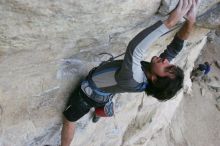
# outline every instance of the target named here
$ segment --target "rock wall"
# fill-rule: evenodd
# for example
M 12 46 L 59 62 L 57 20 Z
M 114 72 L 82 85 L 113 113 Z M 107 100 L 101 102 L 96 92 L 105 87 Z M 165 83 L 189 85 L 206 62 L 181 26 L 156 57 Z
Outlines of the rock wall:
M 1 73 L 0 80 L 0 145 L 5 146 L 13 145 L 22 146 L 59 145 L 60 141 L 60 132 L 62 124 L 62 112 L 70 90 L 74 87 L 79 77 L 86 75 L 91 67 L 101 63 L 99 62 L 107 57 L 96 55 L 102 52 L 109 52 L 115 55 L 124 52 L 129 41 L 132 37 L 144 28 L 165 17 L 158 13 L 158 9 L 172 10 L 169 8 L 171 4 L 164 5 L 164 1 L 156 0 L 142 0 L 138 1 L 128 0 L 99 1 L 73 0 L 62 1 L 56 0 L 52 1 L 48 0 L 44 1 L 26 0 L 0 0 L 0 69 Z M 185 70 L 185 75 L 184 88 L 174 99 L 164 103 L 160 103 L 151 97 L 147 97 L 144 93 L 130 93 L 118 94 L 116 98 L 116 112 L 114 117 L 101 119 L 96 125 L 91 122 L 91 114 L 86 115 L 78 122 L 75 136 L 72 145 L 77 146 L 106 146 L 119 145 L 124 146 L 145 145 L 152 142 L 154 135 L 159 131 L 168 126 L 183 96 L 183 92 L 190 92 L 191 87 L 191 83 L 189 79 L 189 74 L 193 67 L 196 59 L 206 41 L 206 35 L 209 30 L 197 27 L 182 51 L 174 61 Z M 171 40 L 175 33 L 174 31 L 162 37 L 148 49 L 146 56 L 146 60 L 150 60 L 153 55 L 157 55 L 163 51 Z M 218 2 L 217 0 L 203 0 L 200 10 L 200 13 L 204 12 L 214 4 Z
M 218 3 L 217 4 L 213 6 L 203 14 L 202 15 L 198 17 L 197 22 L 197 26 L 203 27 L 207 28 L 220 30 L 220 2 Z

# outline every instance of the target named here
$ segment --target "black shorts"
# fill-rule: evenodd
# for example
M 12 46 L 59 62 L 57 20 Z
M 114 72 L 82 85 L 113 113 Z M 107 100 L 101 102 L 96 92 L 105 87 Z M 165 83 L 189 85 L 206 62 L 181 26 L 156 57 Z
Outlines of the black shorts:
M 66 105 L 66 107 L 63 112 L 63 113 L 67 120 L 72 121 L 70 122 L 74 122 L 76 121 L 82 117 L 89 112 L 92 107 L 100 107 L 105 105 L 103 105 L 98 103 L 92 100 L 82 91 L 81 86 L 81 82 L 79 82 L 75 89 L 70 93 L 68 101 Z

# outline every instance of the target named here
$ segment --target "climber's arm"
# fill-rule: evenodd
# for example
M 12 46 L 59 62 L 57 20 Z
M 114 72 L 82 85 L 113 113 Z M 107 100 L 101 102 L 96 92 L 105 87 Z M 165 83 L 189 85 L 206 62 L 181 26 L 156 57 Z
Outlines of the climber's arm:
M 191 22 L 187 20 L 182 27 L 177 33 L 171 43 L 168 45 L 166 50 L 162 53 L 160 55 L 161 58 L 165 58 L 169 60 L 170 61 L 178 55 L 178 54 L 182 49 L 184 44 L 184 40 L 187 40 L 193 28 L 194 22 Z
M 138 82 L 142 82 L 143 80 L 143 70 L 142 72 L 140 61 L 144 59 L 143 58 L 144 53 L 151 44 L 156 40 L 163 34 L 167 32 L 169 30 L 164 24 L 162 21 L 159 21 L 157 22 L 151 26 L 143 30 L 134 37 L 129 43 L 127 47 L 124 59 L 120 70 L 118 74 L 120 79 L 124 80 L 128 80 L 133 79 Z
M 178 5 L 176 9 L 172 11 L 168 18 L 168 19 L 163 22 L 159 21 L 153 25 L 147 28 L 142 31 L 137 35 L 129 42 L 121 68 L 119 72 L 118 73 L 119 78 L 122 80 L 128 80 L 132 79 L 132 78 L 138 82 L 142 82 L 143 80 L 143 71 L 142 71 L 140 62 L 143 58 L 143 55 L 147 48 L 156 40 L 163 34 L 166 32 L 178 22 L 188 11 L 192 5 L 192 0 L 180 0 Z
M 186 21 L 177 34 L 178 37 L 182 40 L 186 40 L 190 37 L 189 36 L 193 29 L 194 23 L 195 22 L 191 22 L 187 20 Z
M 179 31 L 177 34 L 178 37 L 182 40 L 187 40 L 190 34 L 190 32 L 192 32 L 194 24 L 196 21 L 196 15 L 198 6 L 200 2 L 200 0 L 192 0 L 192 5 L 190 9 L 187 13 L 185 17 L 186 21 L 183 26 Z
M 199 1 L 200 0 L 192 0 L 192 5 L 186 15 L 186 21 L 182 27 L 179 31 L 175 36 L 171 43 L 168 45 L 166 50 L 161 54 L 160 53 L 160 57 L 168 59 L 170 61 L 177 56 L 178 53 L 182 50 L 184 42 L 184 40 L 187 40 L 190 34 L 190 32 L 192 32 L 194 24 L 196 20 L 196 12 L 198 7 Z M 172 12 L 170 17 L 164 22 L 167 27 L 172 27 L 172 25 L 176 23 L 175 18 L 176 17 L 171 15 L 173 15 Z M 171 21 L 173 20 L 174 22 Z M 171 19 L 172 18 L 174 19 Z

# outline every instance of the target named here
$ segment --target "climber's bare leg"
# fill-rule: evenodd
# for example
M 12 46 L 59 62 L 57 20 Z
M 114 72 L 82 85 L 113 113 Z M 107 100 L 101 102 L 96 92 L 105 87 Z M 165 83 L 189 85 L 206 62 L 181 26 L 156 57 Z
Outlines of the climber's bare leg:
M 61 146 L 70 146 L 72 140 L 74 135 L 75 129 L 75 122 L 72 122 L 68 121 L 64 116 L 63 121 L 63 125 L 61 135 Z

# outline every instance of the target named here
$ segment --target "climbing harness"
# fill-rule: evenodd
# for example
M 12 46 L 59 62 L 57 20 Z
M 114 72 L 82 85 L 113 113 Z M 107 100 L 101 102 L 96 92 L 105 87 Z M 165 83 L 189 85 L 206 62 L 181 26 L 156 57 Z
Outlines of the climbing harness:
M 112 100 L 115 94 L 111 93 L 108 93 L 99 89 L 95 84 L 92 79 L 93 72 L 95 71 L 97 67 L 96 67 L 92 69 L 87 76 L 86 79 L 82 80 L 81 84 L 81 88 L 84 88 L 84 92 L 85 91 L 89 92 L 87 94 L 88 98 L 92 99 L 94 101 L 99 103 L 103 105 L 102 107 L 98 107 L 96 111 L 96 112 L 101 113 L 103 113 L 100 115 L 107 117 L 113 116 L 114 112 L 113 108 L 114 106 L 114 104 Z

